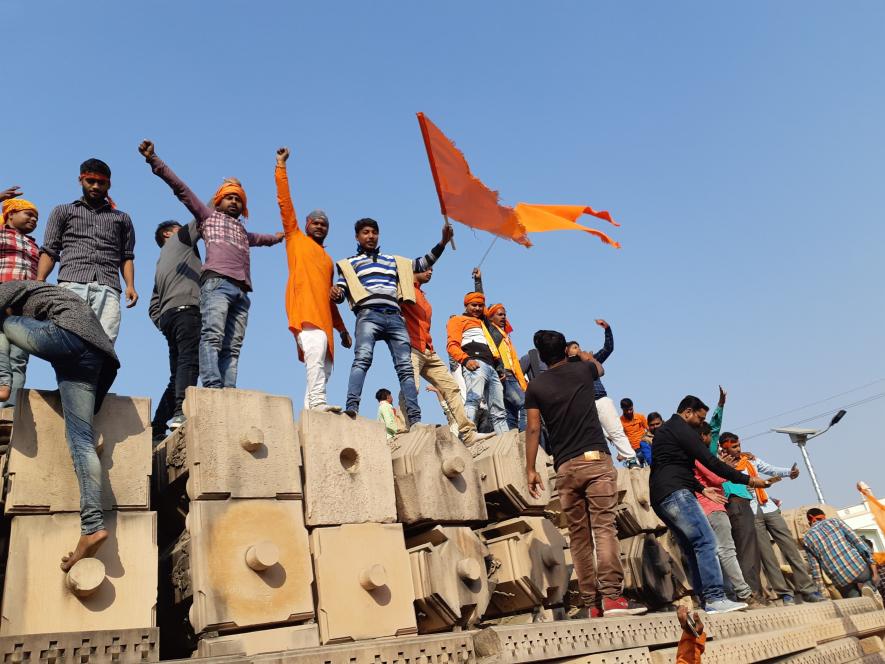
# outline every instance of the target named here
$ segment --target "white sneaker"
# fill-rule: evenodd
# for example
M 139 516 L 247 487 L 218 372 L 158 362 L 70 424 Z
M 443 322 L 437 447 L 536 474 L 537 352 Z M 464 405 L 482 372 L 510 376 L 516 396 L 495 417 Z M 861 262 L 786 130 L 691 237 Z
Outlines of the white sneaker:
M 321 412 L 341 413 L 342 409 L 340 406 L 327 404 L 322 404 L 311 408 L 311 410 L 315 410 Z
M 732 612 L 742 610 L 748 608 L 748 604 L 744 602 L 734 602 L 727 599 L 723 599 L 707 603 L 704 608 L 705 612 L 709 614 L 724 613 Z

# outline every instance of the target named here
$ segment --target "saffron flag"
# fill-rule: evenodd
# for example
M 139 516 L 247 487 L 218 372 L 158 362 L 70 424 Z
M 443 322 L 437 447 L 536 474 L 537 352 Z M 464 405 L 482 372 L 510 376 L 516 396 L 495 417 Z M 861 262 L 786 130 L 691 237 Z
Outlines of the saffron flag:
M 857 483 L 857 488 L 863 496 L 870 512 L 880 530 L 885 534 L 885 503 L 875 497 L 871 489 L 866 483 L 861 481 Z
M 617 248 L 619 244 L 600 231 L 578 224 L 576 219 L 585 213 L 618 225 L 607 211 L 596 211 L 592 207 L 579 205 L 539 205 L 519 203 L 515 208 L 501 204 L 498 192 L 490 189 L 472 173 L 464 155 L 445 134 L 422 113 L 417 113 L 443 215 L 450 217 L 470 227 L 512 240 L 527 247 L 532 246 L 527 233 L 557 230 L 580 230 L 600 238 L 603 242 Z

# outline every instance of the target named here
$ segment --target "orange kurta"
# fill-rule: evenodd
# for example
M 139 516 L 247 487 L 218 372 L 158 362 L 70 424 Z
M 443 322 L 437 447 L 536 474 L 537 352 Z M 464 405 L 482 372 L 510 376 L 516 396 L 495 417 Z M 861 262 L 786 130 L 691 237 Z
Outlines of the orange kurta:
M 289 329 L 297 335 L 307 323 L 327 333 L 329 357 L 333 358 L 334 350 L 333 328 L 343 332 L 346 328 L 336 306 L 330 299 L 334 270 L 333 260 L 321 245 L 303 233 L 299 227 L 289 188 L 286 166 L 277 165 L 275 172 L 277 195 L 284 230 L 289 273 L 285 294 L 285 303 Z M 303 361 L 303 355 L 299 346 L 299 359 Z

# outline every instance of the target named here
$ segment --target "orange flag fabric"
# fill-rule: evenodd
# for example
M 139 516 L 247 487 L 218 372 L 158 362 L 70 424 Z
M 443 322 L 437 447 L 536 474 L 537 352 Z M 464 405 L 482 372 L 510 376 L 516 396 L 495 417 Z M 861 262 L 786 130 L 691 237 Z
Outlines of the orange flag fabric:
M 866 483 L 861 481 L 857 483 L 857 488 L 863 496 L 872 516 L 881 531 L 885 533 L 885 503 L 875 497 L 871 489 Z
M 470 227 L 485 231 L 528 247 L 532 246 L 527 233 L 557 230 L 580 230 L 600 238 L 605 243 L 617 248 L 619 244 L 600 231 L 578 224 L 576 219 L 584 214 L 590 214 L 618 226 L 607 211 L 597 211 L 588 206 L 572 205 L 538 205 L 519 203 L 515 208 L 501 204 L 498 192 L 490 189 L 472 173 L 464 155 L 445 134 L 422 113 L 417 113 L 438 195 L 442 214 Z

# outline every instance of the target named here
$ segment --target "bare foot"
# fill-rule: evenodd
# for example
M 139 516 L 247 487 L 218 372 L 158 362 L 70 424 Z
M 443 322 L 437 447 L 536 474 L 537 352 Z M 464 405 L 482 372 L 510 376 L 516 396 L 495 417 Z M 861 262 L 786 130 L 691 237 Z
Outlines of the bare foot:
M 7 401 L 11 394 L 11 386 L 5 385 L 0 385 L 0 401 Z
M 62 558 L 61 569 L 65 572 L 69 571 L 74 564 L 83 558 L 93 557 L 104 542 L 108 537 L 108 531 L 103 529 L 87 535 L 81 535 L 75 550 Z

